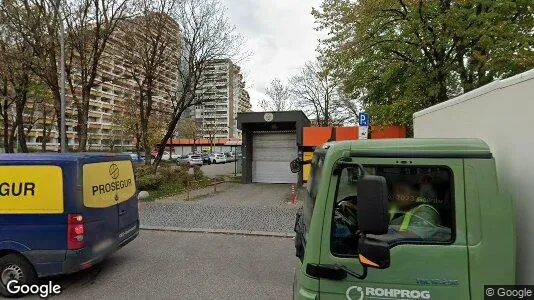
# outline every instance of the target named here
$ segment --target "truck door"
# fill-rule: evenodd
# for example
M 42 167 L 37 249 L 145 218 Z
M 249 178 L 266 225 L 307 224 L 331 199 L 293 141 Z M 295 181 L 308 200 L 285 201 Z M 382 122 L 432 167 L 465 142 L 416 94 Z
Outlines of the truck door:
M 425 159 L 356 158 L 352 161 L 363 164 L 367 173 L 385 177 L 389 187 L 390 215 L 390 233 L 384 237 L 390 245 L 391 265 L 386 269 L 369 269 L 367 277 L 362 280 L 349 275 L 343 280 L 327 276 L 319 277 L 320 299 L 469 299 L 468 264 L 468 256 L 466 242 L 463 165 L 462 159 Z M 358 176 L 356 168 L 349 167 L 342 170 L 339 175 L 333 175 L 330 184 L 335 186 L 328 198 L 326 209 L 330 209 L 332 213 L 326 213 L 321 247 L 320 266 L 341 265 L 357 273 L 362 273 L 363 269 L 357 258 L 356 213 L 355 206 L 357 199 L 356 185 Z

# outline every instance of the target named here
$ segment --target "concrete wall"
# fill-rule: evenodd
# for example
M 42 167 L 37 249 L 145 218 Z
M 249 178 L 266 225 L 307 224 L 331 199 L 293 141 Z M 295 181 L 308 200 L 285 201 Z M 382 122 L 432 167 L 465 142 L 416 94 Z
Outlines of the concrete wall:
M 453 99 L 414 114 L 414 136 L 419 138 L 432 137 L 445 138 L 452 137 L 481 138 L 489 145 L 496 161 L 501 190 L 512 195 L 515 203 L 518 240 L 518 284 L 531 284 L 534 279 L 534 256 L 533 252 L 534 246 L 534 189 L 532 188 L 534 179 L 534 156 L 532 152 L 534 145 L 534 69 L 502 81 L 497 81 Z

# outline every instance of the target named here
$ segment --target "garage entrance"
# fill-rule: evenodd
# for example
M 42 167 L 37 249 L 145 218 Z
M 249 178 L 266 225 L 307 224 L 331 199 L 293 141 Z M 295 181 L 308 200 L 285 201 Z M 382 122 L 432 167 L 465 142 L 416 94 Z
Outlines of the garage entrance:
M 237 128 L 242 130 L 242 183 L 249 183 L 255 182 L 260 183 L 296 183 L 297 185 L 302 183 L 302 171 L 296 174 L 290 172 L 290 162 L 298 157 L 302 157 L 301 148 L 302 147 L 303 127 L 310 125 L 310 121 L 302 111 L 275 111 L 271 112 L 245 112 L 237 114 Z
M 289 164 L 293 159 L 297 158 L 298 152 L 296 135 L 295 131 L 289 132 L 267 132 L 255 131 L 253 134 L 253 143 L 252 172 L 252 182 L 263 183 L 297 183 L 298 179 L 298 174 L 292 173 L 290 170 Z

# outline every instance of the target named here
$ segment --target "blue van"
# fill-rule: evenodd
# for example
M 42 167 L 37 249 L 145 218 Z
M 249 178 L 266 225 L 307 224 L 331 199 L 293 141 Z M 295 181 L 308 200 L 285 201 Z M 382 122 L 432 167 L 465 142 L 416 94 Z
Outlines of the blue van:
M 123 155 L 85 153 L 75 154 L 52 154 L 0 154 L 0 295 L 11 296 L 7 291 L 7 283 L 15 279 L 21 284 L 33 284 L 37 278 L 75 272 L 92 266 L 137 237 L 139 229 L 138 200 L 132 163 L 129 156 Z

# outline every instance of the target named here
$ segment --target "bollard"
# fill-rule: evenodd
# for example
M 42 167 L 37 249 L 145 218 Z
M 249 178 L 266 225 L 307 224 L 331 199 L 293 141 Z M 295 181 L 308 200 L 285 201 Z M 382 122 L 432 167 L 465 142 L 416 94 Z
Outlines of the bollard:
M 217 191 L 216 186 L 217 188 L 217 181 L 215 177 L 212 181 L 213 181 L 214 191 L 215 194 Z
M 291 187 L 291 203 L 294 204 L 295 204 L 295 203 L 297 199 L 297 194 L 295 192 L 295 184 L 292 184 Z
M 190 201 L 190 186 L 189 179 L 186 183 L 187 195 L 187 201 Z

